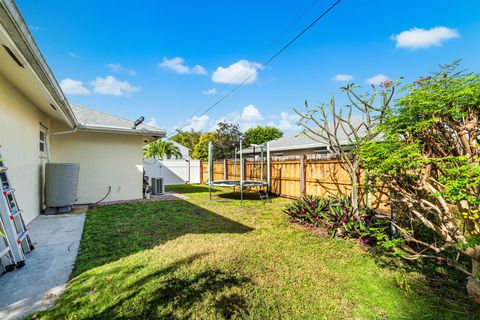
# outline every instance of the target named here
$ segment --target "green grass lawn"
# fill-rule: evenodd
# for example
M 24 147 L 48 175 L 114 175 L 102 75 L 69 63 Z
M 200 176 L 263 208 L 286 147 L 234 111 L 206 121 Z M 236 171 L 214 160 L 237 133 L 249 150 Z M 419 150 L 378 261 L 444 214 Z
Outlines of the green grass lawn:
M 71 280 L 64 295 L 59 298 L 54 309 L 34 315 L 36 319 L 136 319 L 173 318 L 220 319 L 224 318 L 281 319 L 477 319 L 480 311 L 466 296 L 461 283 L 456 285 L 445 283 L 436 289 L 428 285 L 426 277 L 419 273 L 384 267 L 375 262 L 373 255 L 365 252 L 354 241 L 324 237 L 289 222 L 281 210 L 290 200 L 275 198 L 272 203 L 262 204 L 255 195 L 241 204 L 230 195 L 216 196 L 210 202 L 207 188 L 202 186 L 176 186 L 169 189 L 185 194 L 188 200 L 146 202 L 99 207 L 88 212 L 80 250 Z

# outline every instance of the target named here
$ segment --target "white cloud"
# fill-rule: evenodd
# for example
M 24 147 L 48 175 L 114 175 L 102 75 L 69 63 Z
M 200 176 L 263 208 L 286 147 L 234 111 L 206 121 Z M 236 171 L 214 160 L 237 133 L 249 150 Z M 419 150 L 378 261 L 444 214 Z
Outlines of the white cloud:
M 445 27 L 442 26 L 438 27 L 434 27 L 428 30 L 420 28 L 413 28 L 409 30 L 403 31 L 397 35 L 392 35 L 391 38 L 396 41 L 396 48 L 407 48 L 412 50 L 419 49 L 428 48 L 432 46 L 439 46 L 445 41 L 451 39 L 458 38 L 460 35 L 456 29 L 452 29 Z
M 191 73 L 203 75 L 207 75 L 208 73 L 206 69 L 200 65 L 196 65 L 190 69 Z
M 370 84 L 376 85 L 380 85 L 383 82 L 388 80 L 390 79 L 386 76 L 382 74 L 378 74 L 372 77 L 367 79 L 366 82 Z
M 189 120 L 188 124 L 183 130 L 187 131 L 189 130 L 200 131 L 204 131 L 208 126 L 210 121 L 210 117 L 207 115 L 204 115 L 200 116 L 196 116 Z
M 175 57 L 171 59 L 164 57 L 162 62 L 158 63 L 158 67 L 166 70 L 170 70 L 175 72 L 179 74 L 193 74 L 206 75 L 208 74 L 205 68 L 200 65 L 196 65 L 192 67 L 190 67 L 184 64 L 184 59 L 180 57 Z
M 333 81 L 337 81 L 342 82 L 350 81 L 354 80 L 354 77 L 352 75 L 346 74 L 336 74 L 332 79 Z
M 280 130 L 288 132 L 289 131 L 298 131 L 299 128 L 297 123 L 299 120 L 299 116 L 295 114 L 290 114 L 287 112 L 283 111 L 280 113 L 280 117 L 279 122 L 277 126 Z
M 86 95 L 90 94 L 90 90 L 89 90 L 84 86 L 82 81 L 81 81 L 68 78 L 61 80 L 60 85 L 61 88 L 65 94 L 72 95 Z
M 261 121 L 263 118 L 259 110 L 252 104 L 251 104 L 244 107 L 243 110 L 241 117 L 241 120 L 248 123 Z
M 212 81 L 218 83 L 237 84 L 242 83 L 244 80 L 246 84 L 256 82 L 257 78 L 256 70 L 261 69 L 263 65 L 243 59 L 227 67 L 223 67 L 219 66 L 212 74 Z
M 69 52 L 67 53 L 70 57 L 74 58 L 77 58 L 79 56 L 74 52 Z
M 94 87 L 94 92 L 99 94 L 103 94 L 117 96 L 125 96 L 129 97 L 131 94 L 140 90 L 140 87 L 132 86 L 129 82 L 125 81 L 121 81 L 110 75 L 104 78 L 100 77 L 97 77 L 96 80 L 91 82 Z
M 156 119 L 155 117 L 151 117 L 150 120 L 145 123 L 147 125 L 156 127 Z
M 38 31 L 42 29 L 38 26 L 32 25 L 28 25 L 28 28 L 32 31 Z
M 106 64 L 106 68 L 107 66 L 112 72 L 119 73 L 125 73 L 131 76 L 135 76 L 136 75 L 136 71 L 134 69 L 125 67 L 120 64 L 114 63 L 110 64 Z
M 215 118 L 211 118 L 207 115 L 203 115 L 198 117 L 193 117 L 183 129 L 184 130 L 209 131 L 216 131 L 218 123 L 225 121 L 230 123 L 239 124 L 241 130 L 244 131 L 248 129 L 259 125 L 264 126 L 274 126 L 287 133 L 299 132 L 300 128 L 297 124 L 299 120 L 299 116 L 295 114 L 291 114 L 285 111 L 275 114 L 270 114 L 266 116 L 263 116 L 260 110 L 252 104 L 243 107 L 241 111 L 235 111 L 225 115 Z
M 218 93 L 218 90 L 215 88 L 209 88 L 211 89 L 204 90 L 201 92 L 205 95 L 214 95 Z

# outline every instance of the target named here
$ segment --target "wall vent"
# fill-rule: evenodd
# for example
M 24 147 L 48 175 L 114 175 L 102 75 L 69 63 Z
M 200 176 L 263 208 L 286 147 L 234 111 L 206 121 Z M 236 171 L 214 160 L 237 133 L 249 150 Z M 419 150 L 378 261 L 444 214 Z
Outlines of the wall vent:
M 24 66 L 21 62 L 13 52 L 10 48 L 4 45 L 3 46 L 7 52 L 11 57 L 17 64 L 19 66 L 23 68 L 24 68 Z

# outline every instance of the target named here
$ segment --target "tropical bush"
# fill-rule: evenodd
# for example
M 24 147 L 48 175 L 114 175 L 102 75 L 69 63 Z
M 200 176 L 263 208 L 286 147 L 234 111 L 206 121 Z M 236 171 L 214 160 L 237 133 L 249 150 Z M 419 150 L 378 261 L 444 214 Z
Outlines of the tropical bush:
M 328 208 L 323 214 L 323 224 L 332 236 L 338 235 L 352 237 L 356 238 L 362 236 L 367 236 L 368 228 L 371 223 L 375 213 L 374 211 L 365 208 L 355 209 L 349 198 L 345 197 L 340 198 L 330 198 Z
M 285 213 L 290 216 L 291 220 L 296 222 L 312 224 L 318 226 L 319 223 L 324 213 L 328 208 L 329 201 L 318 196 L 312 195 L 308 195 L 301 198 L 297 199 L 287 206 L 284 210 Z
M 374 218 L 375 212 L 365 208 L 359 209 L 355 209 L 349 198 L 345 197 L 338 198 L 332 197 L 327 199 L 313 195 L 308 195 L 296 200 L 295 200 L 284 209 L 285 213 L 290 216 L 291 220 L 297 222 L 305 223 L 320 227 L 324 227 L 332 237 L 337 236 L 342 236 L 356 238 L 371 238 L 369 232 L 369 228 Z

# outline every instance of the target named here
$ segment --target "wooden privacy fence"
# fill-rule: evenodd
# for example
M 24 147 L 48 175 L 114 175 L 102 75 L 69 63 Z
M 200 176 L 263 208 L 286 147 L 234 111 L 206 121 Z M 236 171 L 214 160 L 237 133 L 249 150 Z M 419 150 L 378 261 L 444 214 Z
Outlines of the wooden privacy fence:
M 297 198 L 308 194 L 326 197 L 330 196 L 349 195 L 352 187 L 352 182 L 349 173 L 344 169 L 340 160 L 336 159 L 324 159 L 313 156 L 296 156 L 287 158 L 272 158 L 270 162 L 271 169 L 270 186 L 270 191 L 279 196 L 291 198 Z M 213 180 L 240 180 L 240 165 L 243 165 L 244 180 L 261 180 L 261 165 L 259 160 L 247 159 L 243 159 L 243 164 L 238 160 L 221 160 L 213 161 Z M 371 206 L 379 210 L 385 211 L 389 210 L 388 203 L 389 199 L 386 193 L 379 192 L 370 196 Z M 202 183 L 208 183 L 208 162 L 202 161 L 200 166 Z M 263 181 L 266 181 L 267 175 L 266 161 L 264 161 L 263 170 Z M 366 203 L 366 194 L 360 189 L 360 196 L 362 201 Z

